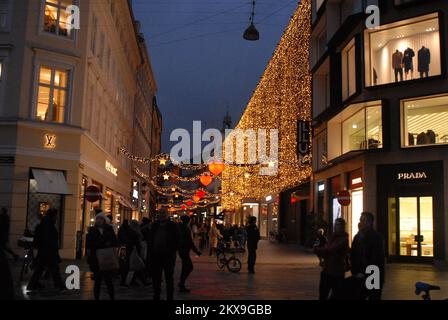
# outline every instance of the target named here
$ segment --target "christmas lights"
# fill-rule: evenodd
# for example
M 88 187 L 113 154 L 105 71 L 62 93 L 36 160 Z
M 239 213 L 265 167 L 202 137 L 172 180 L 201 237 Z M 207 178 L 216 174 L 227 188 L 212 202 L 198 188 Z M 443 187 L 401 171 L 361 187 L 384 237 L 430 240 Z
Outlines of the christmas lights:
M 279 133 L 278 172 L 276 176 L 262 176 L 248 171 L 247 167 L 226 165 L 222 177 L 222 207 L 227 210 L 235 210 L 241 207 L 242 202 L 245 198 L 256 199 L 264 199 L 267 195 L 279 193 L 300 184 L 308 179 L 312 173 L 310 159 L 299 159 L 297 153 L 297 120 L 310 121 L 312 117 L 311 106 L 311 76 L 309 68 L 309 45 L 311 26 L 311 5 L 310 0 L 302 0 L 290 22 L 252 97 L 247 106 L 245 111 L 236 128 L 243 130 L 253 129 L 256 133 L 260 129 L 277 129 Z M 269 166 L 276 165 L 270 162 Z

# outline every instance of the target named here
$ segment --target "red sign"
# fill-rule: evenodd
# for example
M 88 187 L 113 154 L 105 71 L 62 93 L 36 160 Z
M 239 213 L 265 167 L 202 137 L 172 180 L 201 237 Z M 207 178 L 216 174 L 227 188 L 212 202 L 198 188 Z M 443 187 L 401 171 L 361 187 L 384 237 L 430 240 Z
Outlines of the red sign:
M 349 191 L 345 190 L 338 192 L 337 197 L 338 201 L 341 206 L 346 206 L 350 205 L 351 201 L 351 196 Z
M 86 188 L 85 194 L 86 200 L 92 203 L 99 201 L 102 197 L 101 191 L 100 191 L 98 187 L 94 186 L 90 186 Z

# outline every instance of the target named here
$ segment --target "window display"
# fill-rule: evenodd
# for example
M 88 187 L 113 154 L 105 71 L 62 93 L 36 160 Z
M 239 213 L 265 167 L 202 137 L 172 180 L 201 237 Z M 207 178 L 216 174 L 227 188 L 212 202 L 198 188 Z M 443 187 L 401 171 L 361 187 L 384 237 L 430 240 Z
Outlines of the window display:
M 335 117 L 329 121 L 327 130 L 328 132 L 328 159 L 331 160 L 341 155 L 352 151 L 374 149 L 382 148 L 383 144 L 382 111 L 382 105 L 380 101 L 372 102 L 355 104 L 348 107 Z
M 448 122 L 448 95 L 441 96 L 427 97 L 418 99 L 406 100 L 402 102 L 403 113 L 403 129 L 402 131 L 403 145 L 407 147 L 412 147 L 425 145 L 442 144 L 448 143 L 448 126 L 446 125 Z
M 439 18 L 437 13 L 414 18 L 382 26 L 378 29 L 369 29 L 365 31 L 366 86 L 373 86 L 441 75 L 441 50 L 439 28 Z

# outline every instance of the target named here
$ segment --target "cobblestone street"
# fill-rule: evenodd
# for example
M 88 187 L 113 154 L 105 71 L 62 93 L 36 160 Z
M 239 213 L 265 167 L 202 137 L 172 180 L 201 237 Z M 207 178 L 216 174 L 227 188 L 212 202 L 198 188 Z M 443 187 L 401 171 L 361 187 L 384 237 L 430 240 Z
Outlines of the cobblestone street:
M 258 261 L 255 275 L 249 275 L 245 268 L 245 259 L 243 255 L 243 269 L 237 274 L 218 270 L 214 258 L 204 255 L 200 257 L 193 256 L 195 268 L 187 283 L 191 290 L 191 294 L 182 294 L 176 291 L 175 298 L 179 300 L 205 300 L 210 299 L 217 300 L 224 299 L 235 300 L 239 299 L 248 300 L 317 300 L 320 267 L 314 255 L 306 253 L 296 246 L 274 244 L 262 240 L 258 254 Z M 448 274 L 446 269 L 441 269 L 428 265 L 417 265 L 389 264 L 387 268 L 387 281 L 384 293 L 384 299 L 419 299 L 414 293 L 414 284 L 417 280 L 441 285 L 442 290 L 433 294 L 433 299 L 442 299 L 448 296 Z M 80 266 L 82 271 L 81 290 L 59 293 L 52 290 L 51 280 L 44 282 L 48 288 L 38 293 L 24 293 L 26 282 L 30 275 L 26 276 L 24 282 L 17 286 L 17 294 L 20 299 L 40 300 L 51 299 L 64 300 L 93 299 L 93 283 L 87 265 L 83 262 Z M 120 287 L 118 277 L 116 282 L 116 298 L 120 300 L 131 300 L 152 299 L 152 287 L 141 288 L 137 287 L 126 288 Z M 14 266 L 15 279 L 18 279 L 20 271 L 20 262 L 16 262 Z M 179 263 L 176 268 L 175 282 L 179 278 L 180 268 Z M 105 287 L 102 292 L 102 299 L 108 298 Z

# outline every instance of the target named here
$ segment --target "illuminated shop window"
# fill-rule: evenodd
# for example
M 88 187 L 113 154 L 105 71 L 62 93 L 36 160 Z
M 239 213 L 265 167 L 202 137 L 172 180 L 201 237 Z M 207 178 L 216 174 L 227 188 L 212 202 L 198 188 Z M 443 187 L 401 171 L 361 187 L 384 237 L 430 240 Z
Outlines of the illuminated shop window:
M 36 117 L 38 120 L 45 121 L 63 123 L 65 119 L 65 113 L 67 96 L 68 86 L 68 72 L 49 67 L 40 67 L 39 72 L 38 86 L 37 105 Z
M 71 22 L 70 19 L 70 14 L 65 11 L 67 7 L 73 4 L 73 0 L 45 0 L 44 17 L 44 31 L 50 33 L 55 34 L 61 36 L 72 38 L 73 33 L 70 27 Z
M 351 96 L 356 93 L 356 54 L 355 39 L 352 39 L 342 51 L 342 86 L 343 90 L 342 95 L 344 101 Z
M 314 146 L 313 147 L 314 156 L 313 157 L 314 164 L 313 164 L 315 168 L 320 169 L 324 167 L 328 164 L 327 157 L 327 132 L 326 130 L 321 133 L 317 134 L 313 141 Z
M 328 152 L 328 157 L 330 160 L 352 151 L 365 150 L 383 148 L 382 107 L 380 101 L 350 105 L 335 117 L 328 122 L 328 140 L 327 144 Z
M 414 18 L 382 26 L 378 29 L 366 29 L 365 36 L 366 86 L 374 86 L 423 78 L 440 75 L 441 73 L 441 50 L 439 28 L 439 18 L 437 13 Z
M 444 95 L 410 100 L 406 100 L 402 102 L 402 116 L 403 122 L 402 129 L 402 135 L 403 145 L 407 147 L 440 144 L 448 144 L 448 95 Z

